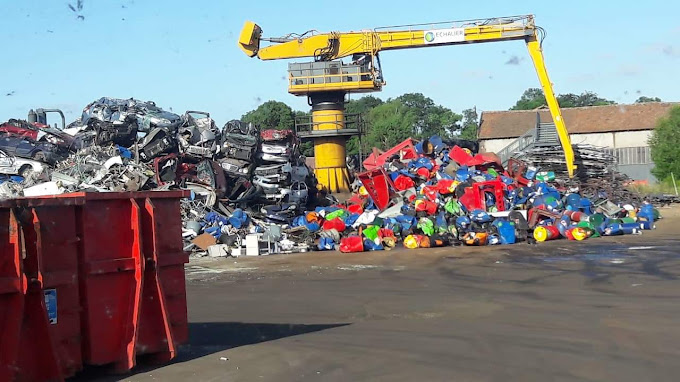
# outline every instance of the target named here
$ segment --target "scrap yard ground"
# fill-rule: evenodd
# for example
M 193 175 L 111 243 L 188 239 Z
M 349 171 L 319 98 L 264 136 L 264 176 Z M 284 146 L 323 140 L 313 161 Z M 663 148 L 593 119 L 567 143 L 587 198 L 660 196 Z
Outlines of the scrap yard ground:
M 183 346 L 178 359 L 168 366 L 138 368 L 133 375 L 115 377 L 99 375 L 95 369 L 86 372 L 82 379 L 146 381 L 366 381 L 560 381 L 565 380 L 652 381 L 675 381 L 680 372 L 680 328 L 676 323 L 680 312 L 680 240 L 677 236 L 680 223 L 680 207 L 662 208 L 665 218 L 657 223 L 657 229 L 644 234 L 592 239 L 581 242 L 554 241 L 534 245 L 440 248 L 343 254 L 332 252 L 250 258 L 196 259 L 186 266 L 190 325 L 190 344 Z

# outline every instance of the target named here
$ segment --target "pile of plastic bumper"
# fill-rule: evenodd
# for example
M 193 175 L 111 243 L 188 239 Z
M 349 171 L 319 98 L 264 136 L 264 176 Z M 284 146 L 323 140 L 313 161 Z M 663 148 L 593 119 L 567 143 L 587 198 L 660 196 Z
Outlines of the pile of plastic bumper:
M 482 153 L 474 155 L 471 151 L 445 141 L 436 136 L 421 142 L 410 139 L 385 152 L 377 150 L 363 163 L 369 171 L 358 174 L 357 192 L 344 203 L 316 209 L 297 216 L 291 226 L 303 227 L 316 235 L 315 246 L 321 250 L 339 250 L 343 252 L 355 252 L 391 249 L 395 247 L 418 248 L 464 245 L 475 246 L 541 242 L 554 239 L 583 240 L 600 236 L 639 234 L 654 227 L 654 222 L 660 217 L 657 210 L 646 200 L 618 200 L 607 195 L 604 189 L 592 194 L 593 183 L 589 182 L 588 195 L 581 194 L 578 183 L 561 182 L 554 173 L 518 160 L 511 160 L 506 170 L 494 153 Z

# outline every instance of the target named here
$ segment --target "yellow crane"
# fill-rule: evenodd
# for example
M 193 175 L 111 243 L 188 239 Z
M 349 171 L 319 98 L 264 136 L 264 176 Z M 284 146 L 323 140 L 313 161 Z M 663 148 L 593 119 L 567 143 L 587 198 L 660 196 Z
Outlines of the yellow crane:
M 315 171 L 320 183 L 332 191 L 346 191 L 348 187 L 348 177 L 345 160 L 345 145 L 347 136 L 357 134 L 359 130 L 347 128 L 344 112 L 345 96 L 349 93 L 360 93 L 380 91 L 385 84 L 380 66 L 379 51 L 516 40 L 524 40 L 533 62 L 564 151 L 566 165 L 571 178 L 575 172 L 574 155 L 567 130 L 545 66 L 541 46 L 544 30 L 535 25 L 533 14 L 508 17 L 386 27 L 354 32 L 339 32 L 319 33 L 311 31 L 298 35 L 292 34 L 277 38 L 263 38 L 261 27 L 250 21 L 246 22 L 239 37 L 238 46 L 249 56 L 265 60 L 288 59 L 312 57 L 314 62 L 289 63 L 289 93 L 300 96 L 307 96 L 312 110 L 311 130 L 307 136 L 314 139 L 316 167 Z M 351 56 L 351 62 L 345 63 L 340 59 Z M 261 41 L 268 41 L 269 45 L 262 47 Z

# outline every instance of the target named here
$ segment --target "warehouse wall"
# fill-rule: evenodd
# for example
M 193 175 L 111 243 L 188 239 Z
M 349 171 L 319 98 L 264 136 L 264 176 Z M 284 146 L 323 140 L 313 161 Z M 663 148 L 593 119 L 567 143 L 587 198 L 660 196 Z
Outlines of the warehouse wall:
M 651 183 L 655 183 L 657 182 L 656 178 L 652 175 L 651 171 L 654 166 L 653 164 L 637 164 L 635 165 L 618 165 L 617 167 L 618 171 L 627 175 L 634 180 L 645 180 Z
M 504 148 L 515 140 L 517 138 L 509 138 L 505 139 L 500 139 L 480 140 L 480 152 L 497 152 Z
M 614 133 L 590 133 L 588 134 L 570 134 L 572 144 L 588 144 L 605 147 L 612 148 L 614 147 Z
M 635 147 L 644 147 L 648 146 L 647 142 L 651 134 L 652 130 L 644 130 L 640 131 L 632 131 L 601 133 L 575 134 L 569 134 L 573 144 L 590 144 L 610 148 Z M 497 152 L 504 148 L 515 140 L 515 138 L 503 138 L 499 139 L 480 140 L 480 146 L 482 151 L 493 152 Z
M 614 134 L 615 147 L 643 147 L 648 146 L 648 140 L 651 135 L 652 130 L 646 130 L 642 131 L 636 131 L 618 132 Z
M 655 182 L 657 181 L 651 173 L 653 166 L 647 142 L 653 130 L 643 130 L 641 131 L 632 131 L 601 133 L 577 134 L 571 134 L 570 137 L 573 144 L 590 144 L 603 147 L 609 152 L 617 157 L 619 171 L 627 175 L 635 180 L 646 180 L 650 182 Z M 507 138 L 501 139 L 480 140 L 480 146 L 482 151 L 497 152 L 504 148 L 515 140 L 514 138 Z
M 648 146 L 647 142 L 651 134 L 652 130 L 644 130 L 640 131 L 630 131 L 618 132 L 600 133 L 578 134 L 571 134 L 570 136 L 573 144 L 589 144 L 611 148 L 632 147 L 643 147 Z

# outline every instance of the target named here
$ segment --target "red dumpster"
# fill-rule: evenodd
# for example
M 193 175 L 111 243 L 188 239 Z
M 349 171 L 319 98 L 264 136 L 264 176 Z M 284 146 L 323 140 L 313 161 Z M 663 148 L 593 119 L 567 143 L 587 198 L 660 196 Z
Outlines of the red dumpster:
M 79 253 L 81 296 L 83 311 L 83 356 L 85 364 L 101 365 L 113 363 L 119 372 L 133 368 L 137 354 L 153 354 L 161 362 L 174 358 L 178 345 L 188 340 L 188 331 L 184 266 L 189 260 L 182 247 L 179 199 L 189 195 L 184 191 L 163 192 L 107 193 L 82 193 L 86 203 L 78 212 Z
M 77 193 L 45 197 L 18 199 L 0 205 L 0 380 L 59 380 L 72 375 L 86 364 L 100 365 L 113 364 L 119 372 L 134 367 L 137 354 L 150 354 L 160 361 L 171 360 L 176 354 L 177 346 L 188 339 L 184 263 L 188 262 L 188 255 L 182 251 L 179 199 L 189 195 L 184 191 L 166 192 L 106 193 Z
M 75 205 L 84 203 L 81 197 L 68 200 L 21 199 L 7 202 L 0 207 L 0 278 L 0 381 L 21 380 L 59 380 L 73 375 L 82 368 L 80 325 L 80 308 L 78 282 L 78 271 L 76 222 Z

